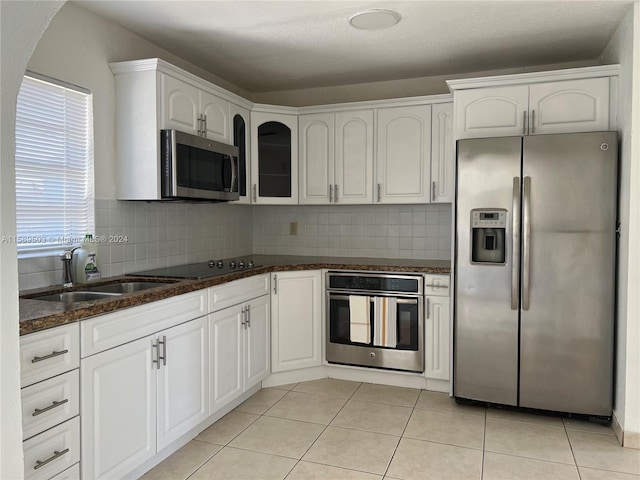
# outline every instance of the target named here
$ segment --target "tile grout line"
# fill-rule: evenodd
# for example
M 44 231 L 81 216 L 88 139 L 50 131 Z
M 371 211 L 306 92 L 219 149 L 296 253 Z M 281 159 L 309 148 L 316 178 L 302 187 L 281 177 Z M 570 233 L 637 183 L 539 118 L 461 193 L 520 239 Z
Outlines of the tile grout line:
M 406 422 L 402 432 L 392 454 L 386 469 L 383 475 L 383 478 L 387 477 L 387 474 L 389 470 L 394 458 L 400 443 L 404 437 L 407 427 L 416 409 L 416 406 L 424 390 L 419 388 L 419 393 L 415 401 L 410 415 Z
M 577 473 L 578 473 L 578 479 L 582 478 L 575 454 L 566 425 L 564 418 L 562 418 L 562 422 L 567 440 L 571 451 Z
M 480 479 L 483 480 L 484 476 L 484 466 L 486 447 L 487 422 L 488 414 L 487 409 L 488 408 L 484 407 L 484 424 L 483 437 L 482 450 L 480 470 Z

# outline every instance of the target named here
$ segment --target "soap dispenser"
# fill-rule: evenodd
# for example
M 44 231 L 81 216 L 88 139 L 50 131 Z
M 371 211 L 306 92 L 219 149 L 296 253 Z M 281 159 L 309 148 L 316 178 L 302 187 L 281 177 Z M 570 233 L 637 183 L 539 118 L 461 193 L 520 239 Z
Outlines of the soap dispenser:
M 98 249 L 97 244 L 93 239 L 92 235 L 87 234 L 84 239 L 79 248 L 75 249 L 74 253 L 76 280 L 77 283 L 87 283 L 100 280 L 101 277 L 99 269 L 98 256 Z

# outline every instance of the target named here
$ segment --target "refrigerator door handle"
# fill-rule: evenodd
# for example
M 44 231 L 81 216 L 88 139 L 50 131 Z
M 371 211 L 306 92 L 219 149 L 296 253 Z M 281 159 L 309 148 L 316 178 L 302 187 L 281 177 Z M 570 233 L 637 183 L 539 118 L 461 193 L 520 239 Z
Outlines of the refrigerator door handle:
M 512 217 L 512 248 L 511 283 L 511 310 L 518 310 L 519 268 L 520 264 L 520 177 L 514 177 L 513 180 Z
M 522 309 L 526 311 L 529 309 L 530 292 L 530 244 L 531 222 L 530 214 L 531 202 L 531 177 L 524 177 L 523 182 L 523 261 L 522 284 Z

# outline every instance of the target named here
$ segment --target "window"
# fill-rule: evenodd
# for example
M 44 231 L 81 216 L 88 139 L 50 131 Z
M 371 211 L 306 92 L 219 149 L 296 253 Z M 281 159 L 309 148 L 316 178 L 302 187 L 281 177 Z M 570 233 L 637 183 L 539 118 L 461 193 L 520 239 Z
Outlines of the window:
M 93 124 L 92 95 L 86 90 L 31 74 L 24 77 L 17 101 L 16 126 L 16 187 L 17 249 L 21 257 L 56 253 L 74 243 L 79 243 L 86 233 L 94 233 Z

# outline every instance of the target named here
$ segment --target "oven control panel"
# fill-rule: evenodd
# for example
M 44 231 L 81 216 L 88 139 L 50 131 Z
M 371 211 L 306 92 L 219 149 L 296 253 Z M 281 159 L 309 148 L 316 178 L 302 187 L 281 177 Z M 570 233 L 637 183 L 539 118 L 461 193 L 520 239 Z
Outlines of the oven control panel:
M 421 295 L 423 292 L 423 280 L 422 276 L 383 274 L 364 274 L 360 273 L 356 274 L 340 272 L 329 272 L 327 275 L 327 286 L 328 290 L 373 292 L 382 293 L 397 293 Z

